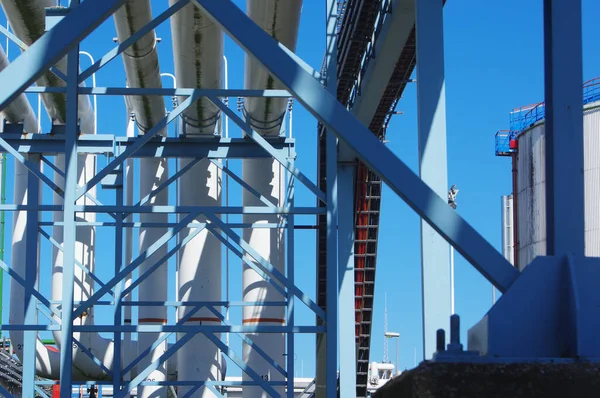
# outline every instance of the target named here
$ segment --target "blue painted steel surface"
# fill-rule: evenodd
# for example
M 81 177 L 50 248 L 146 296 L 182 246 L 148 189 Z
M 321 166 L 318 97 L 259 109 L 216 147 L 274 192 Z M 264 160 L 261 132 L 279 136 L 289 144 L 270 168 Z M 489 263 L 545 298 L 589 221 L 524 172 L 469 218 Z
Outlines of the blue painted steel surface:
M 38 322 L 37 309 L 37 300 L 33 293 L 34 289 L 38 289 L 37 283 L 37 273 L 39 253 L 38 230 L 39 212 L 33 211 L 29 211 L 27 214 L 26 230 L 25 234 L 26 238 L 26 261 L 24 285 L 25 290 L 24 321 L 26 325 L 36 325 Z M 32 391 L 35 383 L 36 355 L 37 357 L 36 348 L 37 332 L 33 331 L 25 331 L 23 343 L 23 376 L 22 381 L 24 391 Z M 37 205 L 40 199 L 40 181 L 30 171 L 27 175 L 27 204 Z M 39 157 L 34 155 L 32 158 L 33 163 L 39 166 L 40 162 Z
M 338 231 L 339 293 L 339 315 L 340 377 L 340 396 L 356 396 L 356 346 L 355 323 L 355 281 L 354 258 L 354 222 L 355 218 L 353 202 L 347 198 L 354 198 L 355 168 L 353 162 L 349 164 L 338 164 L 337 170 L 338 180 Z
M 339 304 L 338 261 L 338 213 L 339 209 L 338 196 L 338 153 L 337 138 L 332 131 L 326 131 L 326 195 L 327 222 L 326 231 L 326 318 L 325 351 L 326 355 L 325 364 L 325 396 L 330 397 L 337 396 L 338 385 L 337 380 L 339 344 L 339 320 L 338 316 Z M 335 17 L 337 13 L 337 5 L 335 0 L 327 0 L 326 5 L 327 24 L 326 29 L 326 69 L 327 73 L 326 82 L 326 91 L 335 98 L 337 87 L 337 21 Z M 350 396 L 354 395 L 356 390 L 354 388 Z M 345 389 L 342 397 L 349 392 Z M 347 334 L 353 330 L 345 330 Z
M 130 158 L 153 157 L 160 152 L 162 157 L 192 156 L 202 158 L 216 159 L 229 158 L 263 158 L 272 156 L 261 145 L 249 140 L 238 138 L 205 139 L 199 138 L 170 138 L 162 137 L 151 140 L 133 154 Z M 31 162 L 26 160 L 22 154 L 31 153 L 43 153 L 49 156 L 64 153 L 64 135 L 51 135 L 33 134 L 22 136 L 17 134 L 3 133 L 0 139 L 0 153 L 5 152 L 20 155 L 16 158 L 41 178 L 43 174 Z M 101 135 L 93 136 L 83 135 L 78 138 L 78 153 L 109 155 L 119 154 L 135 144 L 136 140 L 123 137 L 115 137 L 111 135 Z M 295 157 L 295 140 L 285 139 L 267 140 L 271 152 L 276 154 L 281 159 L 291 158 Z M 57 192 L 62 192 L 61 188 L 54 184 L 48 177 L 44 176 L 44 181 Z
M 71 51 L 82 40 L 123 4 L 127 0 L 105 0 L 84 2 L 71 10 L 69 14 L 39 39 L 11 63 L 7 67 L 0 75 L 0 110 L 4 110 L 10 103 L 48 69 Z
M 448 206 L 446 201 L 434 192 L 382 143 L 359 122 L 329 93 L 312 77 L 312 73 L 293 61 L 267 33 L 261 30 L 250 20 L 231 1 L 226 0 L 216 3 L 206 0 L 190 0 L 202 7 L 216 22 L 221 24 L 237 43 L 257 57 L 265 67 L 271 71 L 306 108 L 352 148 L 360 159 L 384 181 L 439 233 L 443 236 L 487 279 L 503 293 L 516 279 L 519 273 L 482 236 Z
M 286 255 L 287 261 L 287 276 L 290 284 L 295 285 L 295 264 L 294 257 L 295 233 L 294 226 L 296 221 L 293 213 L 286 217 L 287 224 L 286 235 L 287 240 L 286 243 L 287 251 Z M 292 398 L 294 397 L 295 363 L 295 336 L 292 334 L 287 334 L 286 356 L 287 364 L 286 368 L 288 372 L 283 376 L 287 378 L 287 395 Z M 295 326 L 294 306 L 295 302 L 295 296 L 288 288 L 286 297 L 287 303 L 286 325 L 293 327 Z M 295 205 L 295 196 L 294 177 L 290 174 L 288 177 L 287 201 L 287 206 L 293 209 Z M 258 347 L 255 344 L 254 349 Z
M 546 198 L 546 246 L 547 254 L 561 256 L 568 253 L 577 256 L 585 256 L 584 221 L 584 147 L 583 124 L 583 102 L 580 89 L 583 74 L 582 55 L 581 0 L 545 0 L 544 5 L 545 73 L 546 118 L 545 135 Z
M 600 332 L 600 324 L 596 308 L 600 305 L 600 297 L 597 292 L 597 281 L 600 276 L 600 259 L 575 256 L 536 257 L 523 271 L 521 276 L 507 293 L 503 295 L 481 321 L 468 331 L 468 350 L 477 350 L 488 358 L 476 358 L 485 361 L 522 362 L 534 359 L 567 358 L 578 361 L 584 360 L 597 360 L 600 356 L 600 347 L 597 337 Z
M 72 329 L 75 316 L 73 312 L 75 247 L 76 236 L 75 217 L 76 192 L 78 176 L 77 136 L 79 131 L 78 126 L 78 85 L 79 61 L 79 42 L 69 54 L 67 69 L 68 80 L 67 84 L 68 88 L 66 101 L 67 111 L 65 146 L 65 175 L 63 216 L 65 223 L 63 227 L 63 250 L 62 286 L 63 288 L 62 303 L 60 359 L 60 398 L 69 398 L 71 394 L 73 355 L 73 336 Z M 76 14 L 77 10 L 82 8 L 86 4 L 73 8 L 71 16 Z M 55 29 L 65 24 L 67 17 L 64 18 Z M 40 39 L 50 35 L 51 31 Z
M 16 44 L 23 51 L 27 50 L 30 47 L 26 44 L 15 35 L 6 28 L 0 25 L 0 32 L 5 36 L 12 42 Z M 50 71 L 58 77 L 65 82 L 67 81 L 66 75 L 59 70 L 59 69 L 54 66 L 50 67 Z
M 443 20 L 443 0 L 416 0 L 415 5 L 417 48 L 417 77 L 419 172 L 421 178 L 441 198 L 446 198 L 448 188 L 447 173 L 446 122 L 445 87 Z M 451 312 L 450 299 L 451 293 L 449 245 L 426 221 L 421 220 L 421 250 L 423 329 L 423 353 L 425 359 L 430 359 L 435 351 L 436 345 L 436 331 L 446 326 Z
M 123 374 L 128 374 L 121 372 L 122 368 L 121 360 L 122 358 L 122 340 L 124 336 L 118 332 L 113 333 L 114 349 L 114 360 L 112 378 L 113 376 L 113 395 L 120 390 L 119 385 Z M 116 220 L 115 239 L 115 275 L 122 269 L 124 261 L 123 241 L 124 235 L 123 224 L 124 218 L 123 214 L 119 214 Z M 115 287 L 115 293 L 114 297 L 116 304 L 114 311 L 114 324 L 122 324 L 122 319 L 123 313 L 121 304 L 123 295 L 123 284 L 121 283 Z M 124 193 L 122 182 L 115 190 L 115 201 L 117 206 L 124 206 Z M 119 167 L 116 171 L 122 180 L 123 167 Z

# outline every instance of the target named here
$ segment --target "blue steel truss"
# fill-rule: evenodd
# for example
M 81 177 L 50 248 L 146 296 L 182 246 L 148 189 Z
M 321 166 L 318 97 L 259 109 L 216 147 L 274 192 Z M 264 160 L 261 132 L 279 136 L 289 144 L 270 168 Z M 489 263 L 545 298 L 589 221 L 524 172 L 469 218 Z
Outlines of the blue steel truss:
M 146 206 L 143 200 L 135 206 L 123 206 L 123 162 L 128 159 L 147 156 L 180 156 L 187 151 L 179 138 L 157 138 L 157 134 L 201 96 L 210 99 L 246 132 L 247 139 L 185 141 L 195 152 L 216 161 L 236 156 L 272 157 L 289 170 L 291 188 L 296 181 L 305 185 L 322 201 L 326 202 L 328 236 L 351 236 L 352 222 L 338 220 L 338 198 L 345 197 L 350 186 L 335 156 L 327 156 L 328 192 L 323 192 L 295 167 L 293 139 L 265 140 L 221 101 L 226 96 L 293 96 L 327 128 L 329 153 L 334 155 L 338 140 L 347 147 L 494 285 L 504 294 L 489 314 L 491 324 L 501 329 L 502 321 L 526 299 L 545 306 L 545 314 L 557 323 L 560 311 L 541 299 L 545 289 L 531 288 L 540 272 L 555 284 L 565 266 L 571 283 L 567 293 L 571 317 L 562 337 L 547 337 L 528 351 L 541 356 L 551 352 L 565 337 L 572 355 L 594 357 L 600 350 L 594 339 L 597 297 L 587 276 L 598 274 L 596 261 L 583 257 L 583 187 L 579 164 L 583 160 L 581 123 L 572 121 L 581 116 L 582 105 L 579 90 L 581 70 L 581 2 L 548 0 L 546 10 L 548 123 L 548 218 L 549 254 L 555 257 L 538 259 L 538 265 L 529 267 L 525 279 L 475 230 L 336 100 L 334 88 L 321 85 L 320 75 L 269 36 L 229 0 L 182 0 L 142 30 L 151 29 L 189 2 L 204 10 L 244 49 L 253 55 L 289 90 L 285 93 L 210 90 L 84 89 L 77 84 L 114 58 L 127 47 L 123 43 L 81 74 L 77 56 L 70 56 L 65 89 L 29 87 L 36 79 L 67 54 L 77 54 L 79 43 L 126 1 L 122 0 L 86 1 L 80 4 L 74 0 L 70 10 L 54 17 L 52 28 L 0 74 L 0 111 L 23 92 L 67 92 L 67 121 L 64 135 L 25 137 L 7 134 L 0 139 L 0 147 L 30 170 L 27 206 L 3 205 L 2 211 L 28 210 L 26 278 L 17 277 L 4 263 L 1 267 L 26 288 L 25 325 L 6 325 L 5 330 L 25 330 L 23 370 L 24 397 L 40 390 L 35 381 L 35 338 L 38 330 L 60 330 L 62 336 L 60 380 L 60 397 L 71 397 L 73 345 L 82 346 L 72 338 L 75 332 L 114 332 L 116 351 L 120 350 L 120 333 L 158 331 L 183 334 L 179 341 L 129 382 L 120 378 L 137 363 L 121 364 L 117 354 L 111 381 L 96 384 L 110 384 L 123 395 L 140 385 L 182 385 L 216 387 L 232 383 L 188 381 L 151 382 L 144 379 L 196 333 L 203 333 L 255 381 L 244 385 L 257 385 L 276 397 L 273 387 L 282 383 L 264 380 L 212 333 L 287 333 L 288 357 L 285 366 L 269 359 L 280 374 L 293 375 L 293 333 L 325 333 L 327 337 L 326 397 L 336 397 L 338 368 L 344 374 L 344 364 L 337 363 L 338 342 L 353 339 L 354 329 L 338 329 L 339 265 L 346 266 L 352 254 L 346 246 L 337 251 L 335 243 L 328 244 L 327 271 L 327 311 L 323 311 L 293 283 L 293 254 L 288 254 L 289 276 L 279 272 L 215 214 L 219 212 L 281 214 L 285 217 L 289 245 L 293 248 L 294 214 L 321 214 L 323 207 L 296 208 L 291 194 L 285 207 L 208 208 L 188 206 Z M 246 326 L 222 324 L 217 326 L 170 324 L 163 326 L 121 325 L 118 311 L 113 325 L 73 326 L 73 320 L 91 305 L 136 306 L 150 305 L 187 306 L 210 309 L 220 320 L 225 318 L 216 308 L 237 303 L 210 302 L 182 303 L 122 302 L 122 283 L 126 275 L 202 213 L 210 222 L 193 226 L 208 229 L 233 252 L 286 294 L 285 305 L 291 318 L 295 301 L 303 302 L 324 321 L 324 325 Z M 144 136 L 124 140 L 110 136 L 78 137 L 77 94 L 127 95 L 143 93 L 149 95 L 180 95 L 188 97 Z M 80 266 L 74 256 L 75 213 L 82 211 L 112 214 L 114 222 L 96 224 L 115 227 L 115 275 L 108 282 L 97 279 L 100 289 L 84 303 L 73 302 L 74 268 Z M 36 243 L 45 226 L 39 219 L 40 213 L 63 211 L 64 245 L 63 300 L 54 304 L 35 291 Z M 132 263 L 122 265 L 122 231 L 127 215 L 144 212 L 183 213 L 182 221 L 164 226 L 169 230 Z M 76 153 L 111 154 L 108 162 L 85 186 L 76 186 Z M 30 158 L 66 154 L 65 184 L 57 187 Z M 98 185 L 115 190 L 115 204 L 76 205 L 76 200 Z M 63 207 L 39 203 L 39 179 L 65 198 Z M 514 354 L 501 333 L 489 337 L 488 345 L 501 355 Z M 37 324 L 37 306 L 60 315 L 60 322 L 48 325 Z M 520 335 L 530 337 L 543 326 L 522 314 Z M 134 283 L 140 282 L 190 240 L 181 241 Z M 559 151 L 573 160 L 569 167 L 557 167 Z M 568 198 L 559 196 L 563 185 L 576 193 Z M 579 139 L 568 141 L 566 130 Z M 350 215 L 343 206 L 339 217 Z M 107 293 L 115 299 L 99 301 Z M 144 32 L 132 35 L 132 44 Z M 577 204 L 578 213 L 573 215 L 573 203 Z M 82 350 L 95 360 L 93 352 Z M 179 177 L 171 175 L 170 184 Z M 545 261 L 550 267 L 538 266 Z

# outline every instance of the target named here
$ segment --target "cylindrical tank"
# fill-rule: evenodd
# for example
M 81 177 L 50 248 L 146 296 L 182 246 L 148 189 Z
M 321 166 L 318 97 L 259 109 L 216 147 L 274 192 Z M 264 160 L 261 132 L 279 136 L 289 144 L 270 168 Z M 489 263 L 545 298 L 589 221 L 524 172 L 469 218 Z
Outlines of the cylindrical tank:
M 518 220 L 517 224 L 519 241 L 518 248 L 518 264 L 520 271 L 537 256 L 546 254 L 546 219 L 545 180 L 545 125 L 542 121 L 518 135 L 517 172 L 517 196 Z M 596 257 L 600 256 L 600 196 L 600 159 L 597 155 L 600 151 L 600 102 L 595 102 L 586 106 L 584 110 L 584 170 L 585 192 L 585 252 L 586 256 Z

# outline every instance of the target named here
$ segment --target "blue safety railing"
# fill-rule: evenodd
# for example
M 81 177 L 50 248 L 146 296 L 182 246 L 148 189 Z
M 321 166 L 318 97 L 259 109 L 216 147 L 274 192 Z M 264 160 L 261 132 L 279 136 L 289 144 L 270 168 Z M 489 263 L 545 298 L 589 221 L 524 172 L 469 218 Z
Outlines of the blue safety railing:
M 495 136 L 495 150 L 496 156 L 509 156 L 516 151 L 516 139 L 521 132 L 531 127 L 541 120 L 545 119 L 545 103 L 541 102 L 536 104 L 515 108 L 510 114 L 510 130 L 499 130 Z M 584 105 L 598 101 L 600 101 L 600 76 L 583 83 L 583 103 Z

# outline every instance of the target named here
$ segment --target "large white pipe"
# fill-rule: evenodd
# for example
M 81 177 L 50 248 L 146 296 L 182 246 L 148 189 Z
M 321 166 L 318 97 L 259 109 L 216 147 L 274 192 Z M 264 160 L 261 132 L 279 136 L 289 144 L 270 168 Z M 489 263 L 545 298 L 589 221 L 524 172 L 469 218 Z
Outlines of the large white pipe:
M 56 6 L 56 0 L 0 0 L 3 9 L 13 31 L 19 39 L 23 41 L 26 45 L 30 45 L 42 36 L 45 31 L 45 8 L 51 8 Z M 50 118 L 57 124 L 64 124 L 66 120 L 66 94 L 42 94 L 43 101 Z M 94 112 L 91 107 L 89 96 L 80 96 L 78 103 L 78 112 L 81 130 L 85 134 L 94 134 Z M 36 85 L 43 86 L 63 87 L 67 84 L 51 72 L 47 72 L 36 81 Z M 62 72 L 66 74 L 67 64 L 67 57 L 63 57 L 55 66 Z
M 11 268 L 24 279 L 26 268 L 26 249 L 27 245 L 26 234 L 27 212 L 23 211 L 14 212 L 11 257 Z M 25 133 L 37 133 L 37 121 L 33 111 L 25 95 L 21 94 L 2 112 L 2 116 L 10 123 L 23 123 Z M 42 377 L 58 379 L 60 358 L 58 353 L 50 350 L 37 338 L 36 343 L 36 373 Z M 10 297 L 9 324 L 24 324 L 24 314 L 25 294 L 24 287 L 11 277 L 10 286 Z M 29 176 L 27 168 L 19 162 L 15 162 L 14 171 L 14 203 L 20 205 L 26 205 Z M 24 331 L 10 331 L 12 346 L 17 357 L 22 361 L 24 337 Z M 8 66 L 9 61 L 4 51 L 0 46 L 0 72 Z M 29 160 L 39 167 L 41 164 L 39 156 L 27 156 Z M 75 370 L 74 377 L 81 379 L 82 375 Z M 37 247 L 39 258 L 39 241 Z M 37 274 L 39 276 L 39 260 Z
M 179 87 L 192 88 L 221 88 L 221 61 L 223 54 L 223 34 L 220 28 L 206 17 L 199 9 L 189 5 L 173 17 L 172 25 L 175 68 Z M 185 301 L 221 301 L 221 243 L 205 229 L 178 252 L 178 299 Z M 222 376 L 221 359 L 217 347 L 202 335 L 197 335 L 177 352 L 177 364 L 179 380 L 220 380 Z M 179 205 L 217 206 L 221 205 L 221 185 L 220 170 L 206 159 L 201 161 L 181 177 L 179 188 Z M 192 136 L 211 136 L 215 133 L 219 112 L 215 105 L 203 98 L 185 112 L 182 133 Z M 208 309 L 202 309 L 193 315 L 186 324 L 220 324 L 219 320 Z M 201 387 L 193 396 L 210 397 L 214 396 L 210 390 Z M 181 308 L 178 312 L 178 319 L 182 319 L 192 308 Z M 186 228 L 180 235 L 180 241 L 194 231 Z M 181 159 L 180 168 L 185 167 L 193 159 Z M 182 386 L 180 394 L 185 394 L 190 389 Z M 198 217 L 196 222 L 206 222 L 206 217 Z
M 0 2 L 15 33 L 25 44 L 30 45 L 45 32 L 45 8 L 55 6 L 53 0 L 0 0 Z M 112 367 L 114 349 L 111 341 L 103 338 L 97 334 L 76 335 L 108 368 Z M 76 257 L 88 269 L 93 268 L 94 228 L 78 228 L 76 240 Z M 38 341 L 36 367 L 38 375 L 57 379 L 59 374 L 58 354 L 51 352 Z M 103 371 L 78 349 L 74 349 L 74 377 L 78 379 L 101 379 L 107 377 Z M 43 100 L 47 111 L 54 124 L 64 124 L 66 120 L 66 103 L 64 94 L 43 94 Z M 88 134 L 95 134 L 94 116 L 88 96 L 80 96 L 78 102 L 81 133 Z M 62 299 L 62 253 L 53 249 L 53 276 L 52 297 Z M 75 299 L 90 296 L 93 286 L 92 281 L 84 275 L 83 271 L 75 269 Z M 95 160 L 93 156 L 81 156 L 78 160 L 78 183 L 88 180 L 94 172 Z M 36 84 L 46 86 L 65 86 L 65 83 L 49 71 L 37 80 Z M 13 266 L 22 267 L 20 259 L 24 254 L 18 249 L 14 252 Z M 52 237 L 62 244 L 62 228 L 55 226 Z M 74 323 L 90 323 L 93 317 L 92 310 L 85 316 Z M 65 74 L 67 61 L 66 56 L 55 66 Z M 55 163 L 59 168 L 64 168 L 64 155 L 56 156 Z M 11 309 L 13 322 L 17 323 L 22 311 Z M 17 296 L 11 298 L 11 306 L 19 307 L 19 300 Z M 93 214 L 77 215 L 89 221 L 95 218 Z M 55 181 L 62 185 L 62 177 L 56 172 Z M 55 204 L 62 204 L 62 198 L 55 194 Z M 61 346 L 60 336 L 55 333 L 56 345 Z M 19 233 L 19 222 L 15 227 L 17 240 Z M 63 215 L 57 213 L 54 220 L 59 221 Z M 19 192 L 16 192 L 17 200 L 23 200 Z M 22 334 L 13 334 L 16 339 L 22 338 Z M 19 295 L 19 289 L 17 285 L 14 295 Z M 79 202 L 85 201 L 89 204 L 89 199 L 83 199 Z M 17 165 L 16 169 L 18 173 L 21 166 Z
M 197 88 L 216 89 L 221 88 L 221 66 L 223 54 L 223 30 L 197 7 L 193 4 L 189 4 L 171 17 L 171 26 L 173 41 L 174 64 L 178 88 Z M 204 134 L 214 134 L 220 113 L 217 107 L 205 98 L 201 98 L 183 113 L 184 124 L 182 133 L 189 135 Z M 169 0 L 171 6 L 179 0 Z M 180 98 L 180 102 L 186 98 Z
M 292 51 L 295 50 L 298 33 L 302 0 L 247 0 L 247 13 L 255 22 L 272 36 Z M 284 175 L 278 162 L 273 159 L 243 159 L 243 179 L 257 191 L 277 206 L 283 206 Z M 288 99 L 260 98 L 246 98 L 245 103 L 246 117 L 256 131 L 264 135 L 278 135 L 282 129 Z M 281 272 L 285 273 L 285 251 L 283 229 L 256 228 L 243 230 L 243 238 L 263 257 Z M 248 266 L 244 265 L 242 279 L 243 301 L 285 301 L 284 297 L 267 282 Z M 284 307 L 266 306 L 244 306 L 243 311 L 243 325 L 280 326 L 285 324 L 285 311 Z M 247 54 L 245 66 L 245 88 L 250 89 L 279 89 L 283 88 L 253 56 Z M 250 338 L 274 360 L 282 366 L 285 362 L 285 338 L 283 334 L 270 334 L 253 334 Z M 283 381 L 284 377 L 268 363 L 251 347 L 243 343 L 243 360 L 264 379 L 271 381 Z M 243 223 L 281 223 L 281 218 L 276 215 L 243 215 Z M 266 393 L 259 387 L 246 387 L 243 391 L 244 398 L 267 397 Z M 261 206 L 260 200 L 245 190 L 242 198 L 244 206 Z M 285 388 L 281 387 L 276 389 L 283 397 Z M 243 380 L 251 381 L 250 377 L 243 373 Z
M 162 84 L 156 47 L 157 43 L 155 31 L 153 30 L 140 38 L 122 54 L 129 87 L 144 88 L 161 88 Z M 115 13 L 114 18 L 119 42 L 123 42 L 152 20 L 151 4 L 149 0 L 129 0 Z M 144 134 L 166 115 L 164 100 L 163 96 L 134 96 L 128 100 L 134 114 L 140 134 Z M 142 158 L 139 163 L 140 197 L 148 195 L 168 178 L 168 167 L 166 159 L 156 158 Z M 164 263 L 139 285 L 139 301 L 168 301 L 168 267 Z M 161 325 L 167 323 L 167 309 L 163 306 L 141 306 L 138 311 L 138 324 Z M 168 230 L 165 228 L 139 228 L 139 253 L 144 252 Z M 166 254 L 168 250 L 167 244 L 163 246 L 139 266 L 140 275 L 144 274 L 155 262 Z M 166 387 L 146 386 L 138 389 L 139 395 L 144 398 L 153 397 L 166 397 Z M 145 368 L 167 350 L 166 340 L 148 354 L 140 364 L 140 368 Z M 162 333 L 140 333 L 138 339 L 140 352 L 149 347 L 160 337 Z M 168 223 L 168 214 L 140 214 L 140 222 Z M 157 381 L 167 381 L 167 366 L 164 364 L 151 373 L 147 378 Z M 168 205 L 168 191 L 164 190 L 152 198 L 148 205 Z M 165 136 L 165 129 L 160 133 Z
M 2 111 L 2 116 L 10 123 L 23 123 L 23 133 L 38 133 L 37 123 L 37 119 L 30 104 L 29 103 L 25 94 L 21 94 L 8 106 Z M 8 58 L 2 47 L 0 47 L 0 72 L 8 66 L 9 62 Z
M 171 18 L 175 71 L 178 88 L 201 88 L 216 89 L 221 87 L 222 74 L 221 65 L 223 54 L 223 33 L 220 27 L 208 18 L 200 9 L 190 3 Z M 221 301 L 221 243 L 207 231 L 203 231 L 179 251 L 177 258 L 178 300 Z M 220 380 L 222 373 L 219 351 L 216 346 L 202 335 L 194 336 L 176 355 L 179 380 Z M 220 170 L 207 160 L 203 159 L 180 178 L 178 205 L 198 205 L 221 206 L 221 183 Z M 220 114 L 217 107 L 205 98 L 201 98 L 183 113 L 182 133 L 188 136 L 209 137 L 215 134 Z M 186 324 L 216 324 L 220 323 L 213 313 L 204 308 L 192 316 Z M 213 397 L 214 393 L 203 387 L 193 394 L 194 397 Z M 189 307 L 181 307 L 178 311 L 178 319 L 184 317 L 193 308 Z M 178 395 L 184 395 L 189 391 L 190 387 L 179 387 Z M 180 169 L 186 166 L 193 159 L 180 159 Z M 186 229 L 179 236 L 180 241 L 194 231 Z M 197 217 L 196 222 L 204 222 L 206 217 Z M 169 4 L 173 5 L 177 0 L 169 0 Z M 215 334 L 218 339 L 221 334 Z
M 290 50 L 295 51 L 297 41 L 302 4 L 302 0 L 247 0 L 247 14 L 255 23 Z M 246 116 L 256 131 L 262 134 L 278 134 L 282 125 L 288 100 L 287 98 L 255 98 L 245 98 L 245 108 Z M 246 54 L 245 67 L 245 89 L 286 89 L 283 85 L 272 76 L 256 59 L 253 55 Z
M 279 164 L 271 159 L 243 160 L 243 180 L 268 199 L 276 206 L 283 206 L 283 197 L 284 177 Z M 256 251 L 282 273 L 285 273 L 285 256 L 283 228 L 255 228 L 243 230 L 243 238 Z M 257 302 L 262 301 L 276 301 L 281 302 L 286 299 L 266 281 L 248 266 L 244 263 L 242 276 L 243 296 L 243 301 Z M 280 326 L 285 325 L 285 311 L 283 306 L 243 306 L 243 326 Z M 285 344 L 284 333 L 271 333 L 259 334 L 255 333 L 248 337 L 282 367 L 285 363 Z M 248 345 L 244 343 L 243 348 L 243 360 L 265 380 L 274 381 L 284 381 L 283 376 L 269 364 L 254 350 Z M 243 223 L 277 223 L 281 221 L 279 215 L 243 215 Z M 243 397 L 268 397 L 261 387 L 245 387 L 243 391 Z M 244 206 L 261 206 L 262 204 L 257 197 L 244 190 L 242 198 Z M 276 388 L 280 395 L 284 397 L 284 387 Z M 244 373 L 243 380 L 248 381 L 253 380 Z

